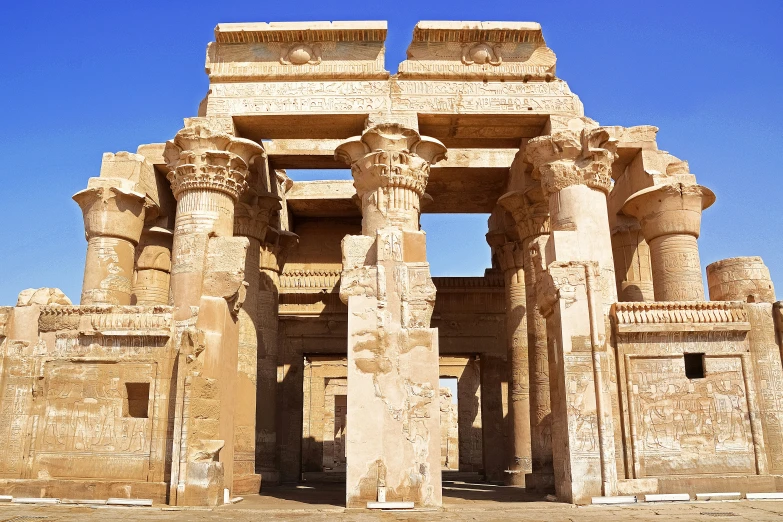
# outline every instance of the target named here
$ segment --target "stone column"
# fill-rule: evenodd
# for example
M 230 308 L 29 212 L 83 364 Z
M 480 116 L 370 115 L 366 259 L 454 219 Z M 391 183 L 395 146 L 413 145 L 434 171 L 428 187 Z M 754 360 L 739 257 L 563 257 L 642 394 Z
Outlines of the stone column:
M 173 231 L 160 227 L 153 226 L 146 229 L 142 233 L 138 248 L 132 293 L 132 304 L 141 305 L 165 305 L 169 303 L 170 293 L 171 253 Z
M 548 136 L 540 136 L 529 141 L 525 152 L 529 163 L 534 164 L 534 177 L 540 179 L 542 190 L 548 199 L 551 231 L 572 232 L 573 237 L 561 242 L 559 247 L 568 248 L 555 257 L 559 261 L 569 258 L 575 260 L 592 260 L 598 262 L 603 297 L 607 307 L 617 300 L 616 284 L 607 206 L 607 195 L 611 186 L 610 168 L 615 156 L 617 142 L 606 129 L 596 128 L 578 133 L 571 131 L 560 131 Z
M 709 189 L 695 184 L 680 182 L 676 177 L 663 184 L 641 190 L 629 198 L 623 206 L 623 213 L 636 217 L 640 221 L 642 233 L 650 249 L 655 301 L 703 301 L 705 297 L 697 240 L 700 231 L 701 213 L 715 201 L 715 196 Z
M 189 120 L 187 126 L 178 132 L 174 139 L 166 143 L 164 154 L 169 170 L 168 176 L 177 205 L 173 243 L 171 288 L 173 303 L 180 311 L 177 318 L 189 317 L 189 307 L 198 306 L 202 293 L 204 262 L 209 237 L 231 237 L 234 229 L 234 208 L 239 197 L 247 188 L 248 167 L 253 157 L 263 154 L 263 148 L 254 142 L 224 133 L 197 118 Z
M 256 448 L 256 471 L 261 477 L 262 488 L 266 485 L 277 485 L 280 480 L 278 453 L 277 412 L 278 364 L 278 335 L 279 277 L 289 252 L 298 242 L 298 236 L 292 233 L 269 227 L 263 240 L 260 244 L 259 275 L 257 301 L 257 338 L 258 342 L 257 359 Z
M 419 228 L 420 202 L 428 181 L 430 165 L 445 156 L 445 147 L 436 140 L 420 137 L 417 131 L 397 123 L 380 123 L 367 128 L 362 136 L 352 138 L 340 145 L 335 152 L 336 158 L 350 164 L 362 211 L 362 236 L 345 236 L 342 243 L 343 261 L 340 296 L 348 306 L 348 370 L 347 507 L 363 507 L 384 497 L 386 501 L 412 501 L 416 507 L 437 507 L 441 505 L 441 486 L 439 420 L 439 358 L 437 330 L 429 328 L 435 297 L 435 289 L 426 259 L 425 235 Z
M 521 249 L 525 282 L 525 297 L 530 396 L 531 473 L 525 477 L 525 488 L 540 490 L 552 488 L 553 482 L 551 418 L 548 347 L 547 342 L 546 321 L 541 314 L 536 297 L 536 275 L 531 258 L 531 243 L 537 238 L 549 233 L 549 217 L 548 202 L 541 193 L 539 184 L 531 187 L 523 193 L 514 191 L 506 194 L 499 199 L 498 203 L 512 214 L 521 243 Z
M 218 123 L 204 118 L 186 119 L 186 126 L 165 146 L 164 153 L 169 171 L 168 176 L 177 205 L 173 243 L 171 289 L 177 338 L 184 339 L 185 333 L 204 340 L 180 352 L 178 363 L 178 413 L 175 420 L 174 450 L 180 465 L 171 471 L 171 502 L 180 505 L 205 505 L 204 490 L 233 490 L 237 381 L 239 330 L 237 317 L 246 295 L 245 268 L 249 240 L 243 237 L 233 237 L 235 204 L 246 189 L 249 167 L 255 157 L 265 153 L 259 144 L 224 133 Z M 222 496 L 209 494 L 209 502 L 222 503 Z
M 238 202 L 235 211 L 234 235 L 245 237 L 249 240 L 248 253 L 245 262 L 245 280 L 248 284 L 245 300 L 238 315 L 239 329 L 238 363 L 236 389 L 237 403 L 235 407 L 234 494 L 257 494 L 261 485 L 261 477 L 256 471 L 257 372 L 258 348 L 259 314 L 269 312 L 261 309 L 259 296 L 262 291 L 260 265 L 261 241 L 265 239 L 272 213 L 280 208 L 280 198 L 271 194 L 263 194 L 251 197 L 249 202 Z
M 620 302 L 637 301 L 654 301 L 654 295 L 652 273 L 650 257 L 650 250 L 641 232 L 641 228 L 637 220 L 618 214 L 616 224 L 612 230 L 613 255 L 615 264 L 618 298 Z
M 501 245 L 495 245 L 496 257 L 504 274 L 506 306 L 507 363 L 509 368 L 508 429 L 510 457 L 505 470 L 505 482 L 510 485 L 525 485 L 525 475 L 532 472 L 529 369 L 528 335 L 527 331 L 525 273 L 523 267 L 523 248 L 519 242 L 507 242 Z M 489 233 L 488 240 L 492 243 Z
M 133 190 L 135 184 L 128 180 L 116 178 L 91 178 L 87 188 L 72 196 L 82 210 L 84 216 L 85 232 L 88 243 L 81 300 L 82 305 L 108 304 L 119 305 L 131 305 L 131 288 L 136 246 L 140 240 L 145 218 L 145 195 Z
M 760 257 L 756 256 L 723 259 L 708 265 L 706 269 L 710 300 L 719 301 L 743 301 L 749 303 L 775 303 L 775 293 L 769 270 Z
M 611 182 L 610 172 L 615 156 L 616 142 L 605 128 L 593 128 L 580 131 L 562 131 L 532 139 L 527 144 L 525 153 L 527 162 L 533 165 L 533 179 L 540 179 L 543 192 L 548 198 L 551 230 L 549 238 L 539 237 L 534 242 L 538 302 L 547 321 L 550 357 L 550 375 L 555 488 L 559 499 L 578 504 L 589 503 L 592 496 L 615 495 L 617 479 L 612 398 L 617 393 L 612 384 L 612 356 L 607 343 L 609 324 L 607 315 L 610 307 L 617 299 L 606 198 Z

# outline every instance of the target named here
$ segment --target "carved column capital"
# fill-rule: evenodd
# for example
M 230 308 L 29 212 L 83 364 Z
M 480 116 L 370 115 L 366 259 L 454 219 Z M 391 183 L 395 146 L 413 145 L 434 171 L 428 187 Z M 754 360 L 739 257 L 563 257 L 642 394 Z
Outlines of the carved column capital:
M 259 266 L 261 270 L 269 270 L 281 274 L 288 256 L 292 250 L 299 242 L 299 235 L 290 232 L 268 227 L 265 239 L 261 242 L 260 249 L 260 264 Z
M 584 185 L 608 194 L 611 187 L 611 166 L 616 156 L 617 141 L 607 129 L 599 127 L 578 132 L 569 130 L 557 131 L 550 135 L 541 136 L 531 139 L 527 144 L 525 151 L 525 161 L 533 165 L 533 179 L 540 179 L 542 188 L 546 194 L 553 194 L 571 185 Z
M 262 243 L 265 239 L 272 215 L 281 208 L 281 198 L 272 194 L 264 194 L 252 198 L 251 202 L 238 202 L 235 207 L 234 226 L 234 236 L 243 236 L 256 239 Z
M 498 199 L 498 204 L 510 212 L 514 220 L 519 236 L 521 240 L 550 232 L 548 201 L 542 198 L 535 198 L 531 190 L 524 193 L 517 191 L 513 191 L 505 194 Z
M 622 213 L 635 217 L 639 220 L 643 234 L 648 242 L 657 237 L 668 234 L 687 234 L 698 238 L 700 232 L 701 212 L 715 202 L 715 195 L 710 189 L 696 184 L 688 184 L 674 181 L 672 182 L 647 188 L 633 194 L 623 205 Z
M 335 158 L 350 165 L 357 193 L 362 203 L 362 214 L 368 221 L 364 235 L 372 235 L 372 231 L 385 225 L 396 225 L 408 230 L 417 230 L 421 199 L 426 189 L 431 164 L 445 158 L 446 148 L 437 140 L 421 136 L 414 130 L 397 123 L 390 123 L 371 126 L 360 136 L 353 137 L 340 145 L 335 151 Z
M 146 205 L 145 195 L 131 189 L 132 184 L 125 180 L 112 178 L 91 178 L 87 188 L 75 194 L 73 198 L 83 211 L 86 239 L 90 241 L 94 237 L 113 237 L 127 240 L 134 244 L 138 244 L 144 224 Z
M 178 199 L 182 193 L 193 190 L 217 191 L 228 194 L 235 202 L 247 188 L 248 168 L 253 158 L 264 153 L 263 147 L 252 141 L 232 136 L 196 118 L 177 133 L 174 139 L 167 142 L 163 153 L 169 170 L 167 177 L 171 183 L 174 197 Z
M 500 266 L 503 271 L 513 270 L 515 271 L 522 270 L 524 266 L 523 248 L 521 242 L 517 242 L 507 242 L 496 249 L 496 258 Z

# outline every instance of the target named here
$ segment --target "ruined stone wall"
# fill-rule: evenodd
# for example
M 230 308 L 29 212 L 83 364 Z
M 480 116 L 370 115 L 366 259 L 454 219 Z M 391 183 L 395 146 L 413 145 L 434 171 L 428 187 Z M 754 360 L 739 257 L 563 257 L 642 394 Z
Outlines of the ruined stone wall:
M 618 357 L 625 432 L 624 436 L 626 465 L 631 478 L 656 477 L 660 479 L 678 475 L 740 474 L 751 475 L 767 473 L 767 460 L 760 419 L 753 412 L 759 412 L 756 371 L 764 372 L 764 355 L 757 356 L 754 352 L 766 350 L 747 334 L 751 327 L 748 312 L 740 303 L 621 303 L 616 305 L 615 322 L 618 339 Z M 596 442 L 586 438 L 584 445 Z
M 167 307 L 32 305 L 2 309 L 1 356 L 0 414 L 3 420 L 0 444 L 6 449 L 0 458 L 0 492 L 17 496 L 67 496 L 73 498 L 143 497 L 166 502 L 171 456 L 170 452 L 173 433 L 174 378 L 177 350 L 172 339 L 171 309 Z

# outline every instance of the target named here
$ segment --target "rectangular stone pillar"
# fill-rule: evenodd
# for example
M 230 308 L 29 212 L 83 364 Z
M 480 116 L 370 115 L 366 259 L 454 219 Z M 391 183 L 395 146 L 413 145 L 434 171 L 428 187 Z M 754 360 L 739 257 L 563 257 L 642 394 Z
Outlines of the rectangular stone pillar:
M 481 356 L 480 366 L 481 374 L 481 409 L 484 473 L 487 480 L 493 482 L 502 482 L 506 479 L 507 446 L 506 425 L 503 406 L 504 392 L 507 393 L 506 383 L 509 379 L 508 365 L 505 358 L 485 354 Z
M 552 444 L 555 449 L 554 464 L 555 484 L 559 500 L 579 504 L 589 504 L 593 496 L 612 495 L 617 481 L 615 460 L 614 431 L 612 414 L 611 367 L 606 345 L 603 303 L 598 283 L 600 273 L 596 262 L 552 262 L 538 283 L 540 295 L 554 297 L 542 306 L 542 312 L 547 318 L 547 331 L 550 344 L 550 374 L 552 417 Z

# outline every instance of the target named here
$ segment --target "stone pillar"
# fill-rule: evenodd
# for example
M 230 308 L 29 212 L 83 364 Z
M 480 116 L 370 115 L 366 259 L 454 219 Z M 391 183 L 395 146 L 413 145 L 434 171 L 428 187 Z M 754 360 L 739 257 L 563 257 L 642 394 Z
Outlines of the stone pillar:
M 202 293 L 204 262 L 209 236 L 231 237 L 234 229 L 234 215 L 235 205 L 239 197 L 247 188 L 248 167 L 253 157 L 263 154 L 263 148 L 255 142 L 235 137 L 214 128 L 198 118 L 189 121 L 187 126 L 178 132 L 174 140 L 167 142 L 164 151 L 169 170 L 168 176 L 177 205 L 173 243 L 171 288 L 173 304 L 181 311 L 175 313 L 179 319 L 190 316 L 189 307 L 198 306 Z
M 525 488 L 530 489 L 543 490 L 551 488 L 553 484 L 551 414 L 548 347 L 547 342 L 546 321 L 541 314 L 536 297 L 536 272 L 532 264 L 531 253 L 531 243 L 537 238 L 549 233 L 549 218 L 548 201 L 542 196 L 539 184 L 524 192 L 510 192 L 501 197 L 498 203 L 512 214 L 521 243 L 521 249 L 525 282 L 525 297 L 530 396 L 529 401 L 530 407 L 531 473 L 525 477 Z
M 693 184 L 680 182 L 675 176 L 670 182 L 641 190 L 630 197 L 623 206 L 623 213 L 636 217 L 640 221 L 642 233 L 650 249 L 654 287 L 655 301 L 703 301 L 705 297 L 697 240 L 700 231 L 701 213 L 715 201 L 715 196 L 708 188 Z
M 618 215 L 616 224 L 612 230 L 612 236 L 613 254 L 615 265 L 618 298 L 620 302 L 637 301 L 654 301 L 654 295 L 652 273 L 649 247 L 644 239 L 639 223 L 634 219 Z
M 612 395 L 617 393 L 611 384 L 612 360 L 607 341 L 609 329 L 608 309 L 617 299 L 606 198 L 611 182 L 610 172 L 615 156 L 616 142 L 604 128 L 593 128 L 580 131 L 561 131 L 529 140 L 525 152 L 527 162 L 533 165 L 533 179 L 540 179 L 543 192 L 549 198 L 550 237 L 541 236 L 533 242 L 538 302 L 547 323 L 552 413 L 552 436 L 555 489 L 560 500 L 580 504 L 589 503 L 592 496 L 615 495 L 617 479 Z
M 751 257 L 739 257 L 724 259 L 708 265 L 706 269 L 710 300 L 719 301 L 743 301 L 749 303 L 775 303 L 775 292 L 769 271 L 761 258 L 757 256 Z
M 363 507 L 385 494 L 386 501 L 412 501 L 416 507 L 437 507 L 441 505 L 441 486 L 439 420 L 439 356 L 437 330 L 429 327 L 435 299 L 435 289 L 426 259 L 425 235 L 419 228 L 420 202 L 427 184 L 430 165 L 445 156 L 445 147 L 436 140 L 420 137 L 417 131 L 396 123 L 380 123 L 367 128 L 362 136 L 349 139 L 336 149 L 336 158 L 350 164 L 355 185 L 362 207 L 362 236 L 345 236 L 342 243 L 343 261 L 340 295 L 348 307 L 348 414 L 346 503 L 349 508 Z
M 85 232 L 88 243 L 81 300 L 82 305 L 110 304 L 117 305 L 131 305 L 131 288 L 136 246 L 140 240 L 145 218 L 145 195 L 133 190 L 134 185 L 131 181 L 117 178 L 91 178 L 87 188 L 72 196 L 82 210 L 84 216 Z
M 238 371 L 236 386 L 237 403 L 235 407 L 234 494 L 254 494 L 259 492 L 261 484 L 261 476 L 256 473 L 256 426 L 257 404 L 257 374 L 259 314 L 269 312 L 261 310 L 259 296 L 261 292 L 261 276 L 260 265 L 261 241 L 265 239 L 272 213 L 280 208 L 280 198 L 271 194 L 252 196 L 249 202 L 238 202 L 235 211 L 234 235 L 245 237 L 249 240 L 248 253 L 245 263 L 245 280 L 248 284 L 245 300 L 238 315 L 239 324 Z
M 528 335 L 527 330 L 525 273 L 523 267 L 523 248 L 519 242 L 508 242 L 496 247 L 496 257 L 504 274 L 505 284 L 506 310 L 507 362 L 509 371 L 508 424 L 509 450 L 510 457 L 505 469 L 505 482 L 510 485 L 525 485 L 525 475 L 532 472 L 529 369 Z
M 504 413 L 504 396 L 510 394 L 507 389 L 508 361 L 504 358 L 496 355 L 484 354 L 480 357 L 481 399 L 481 418 L 483 467 L 485 480 L 490 482 L 501 483 L 508 479 L 506 471 L 507 467 L 507 460 L 506 441 L 508 437 L 507 424 Z
M 279 277 L 289 252 L 298 242 L 298 235 L 268 227 L 264 240 L 260 244 L 259 275 L 257 301 L 257 338 L 258 342 L 257 359 L 256 447 L 256 471 L 261 477 L 262 488 L 266 485 L 277 485 L 280 481 L 280 472 L 278 456 L 277 413 L 278 363 L 278 333 Z
M 144 230 L 141 237 L 136 258 L 136 264 L 132 292 L 131 304 L 142 305 L 165 305 L 169 303 L 171 262 L 172 232 L 165 228 L 153 226 Z

